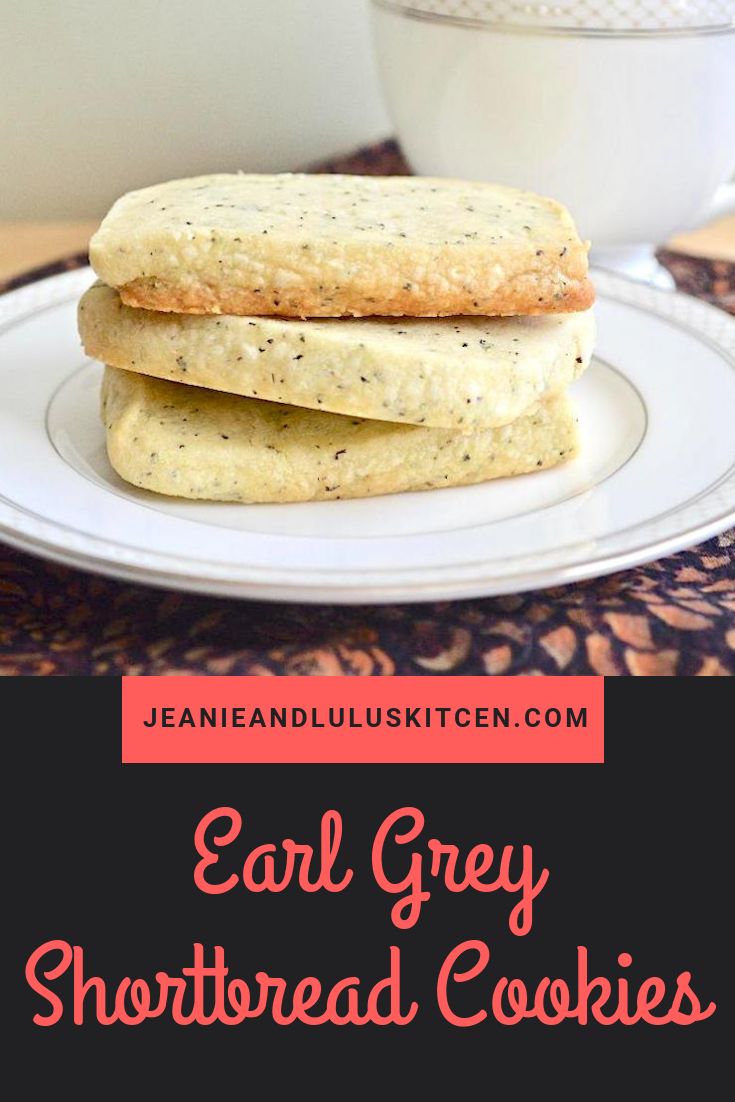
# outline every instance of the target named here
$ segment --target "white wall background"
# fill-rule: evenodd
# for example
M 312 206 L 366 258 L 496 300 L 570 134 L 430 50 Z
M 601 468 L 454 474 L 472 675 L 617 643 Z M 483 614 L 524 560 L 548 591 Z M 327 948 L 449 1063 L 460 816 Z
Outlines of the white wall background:
M 102 214 L 113 199 L 128 189 L 176 176 L 221 170 L 279 171 L 296 168 L 386 135 L 391 129 L 382 104 L 371 48 L 367 0 L 0 0 L 0 218 L 94 217 Z

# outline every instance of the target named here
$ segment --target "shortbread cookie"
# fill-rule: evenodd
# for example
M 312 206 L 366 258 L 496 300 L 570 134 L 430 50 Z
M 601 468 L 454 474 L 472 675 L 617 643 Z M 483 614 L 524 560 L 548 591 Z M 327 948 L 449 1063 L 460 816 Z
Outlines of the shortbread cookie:
M 115 367 L 225 392 L 367 418 L 472 430 L 509 423 L 540 401 L 568 386 L 589 365 L 595 329 L 591 312 L 534 318 L 358 319 L 309 320 L 181 315 L 139 310 L 123 305 L 116 291 L 98 284 L 85 293 L 79 305 L 79 328 L 87 354 Z
M 484 183 L 416 177 L 365 177 L 338 175 L 266 175 L 222 174 L 168 182 L 125 195 L 115 203 L 90 243 L 91 265 L 104 282 L 119 289 L 123 300 L 131 306 L 182 313 L 323 317 L 378 315 L 523 315 L 585 310 L 595 297 L 587 276 L 587 252 L 565 207 L 534 194 Z
M 361 497 L 404 491 L 463 485 L 550 467 L 572 456 L 576 448 L 576 423 L 567 395 L 559 395 L 511 425 L 466 436 L 444 430 L 358 419 L 213 392 L 107 367 L 103 385 L 102 414 L 107 433 L 107 448 L 111 464 L 121 477 L 137 486 L 163 494 L 196 499 L 248 502 L 289 502 Z

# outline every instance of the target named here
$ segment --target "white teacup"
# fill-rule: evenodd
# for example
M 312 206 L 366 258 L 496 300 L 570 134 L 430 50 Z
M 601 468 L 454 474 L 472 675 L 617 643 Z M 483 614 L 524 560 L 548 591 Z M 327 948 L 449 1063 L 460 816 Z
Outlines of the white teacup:
M 401 145 L 418 173 L 490 180 L 555 196 L 571 209 L 581 234 L 594 240 L 598 263 L 637 242 L 660 242 L 704 219 L 717 189 L 735 170 L 735 3 L 686 0 L 606 5 L 590 0 L 574 0 L 554 6 L 499 0 L 373 0 L 374 30 L 385 91 Z

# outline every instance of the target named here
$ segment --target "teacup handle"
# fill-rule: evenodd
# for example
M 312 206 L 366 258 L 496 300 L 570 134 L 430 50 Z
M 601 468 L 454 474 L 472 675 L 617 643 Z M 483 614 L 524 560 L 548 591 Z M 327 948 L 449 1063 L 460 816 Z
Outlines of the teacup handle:
M 735 213 L 735 182 L 722 185 L 716 192 L 709 211 L 705 222 L 711 221 L 721 217 L 724 217 Z

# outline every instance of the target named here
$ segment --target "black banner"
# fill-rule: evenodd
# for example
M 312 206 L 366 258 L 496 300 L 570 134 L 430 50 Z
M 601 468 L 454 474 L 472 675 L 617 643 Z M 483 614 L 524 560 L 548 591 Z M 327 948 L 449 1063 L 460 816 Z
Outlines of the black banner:
M 633 1098 L 720 1098 L 727 1070 L 725 1040 L 731 1001 L 725 969 L 730 953 L 728 826 L 731 785 L 726 764 L 727 682 L 612 680 L 606 686 L 606 764 L 568 766 L 374 766 L 122 765 L 120 759 L 120 683 L 110 679 L 46 680 L 9 679 L 0 686 L 8 748 L 6 816 L 9 1049 L 25 1087 L 17 1097 L 39 1098 L 60 1088 L 89 1098 L 124 1089 L 144 1098 L 231 1094 L 268 1089 L 274 1098 L 378 1092 L 383 1096 L 491 1095 L 500 1088 L 523 1100 L 544 1090 L 563 1097 L 593 1098 L 614 1088 Z M 170 1006 L 137 1025 L 99 1024 L 99 1006 L 110 1016 L 121 979 L 139 977 L 160 996 L 157 973 L 183 978 L 194 963 L 197 943 L 206 967 L 220 945 L 229 977 L 246 981 L 255 1005 L 264 972 L 273 981 L 262 1013 L 234 1025 L 177 1024 Z M 573 1016 L 555 1026 L 531 1017 L 501 1025 L 492 998 L 502 978 L 519 981 L 496 1006 L 535 995 L 543 978 L 561 981 L 551 999 L 579 1001 L 581 960 L 590 978 L 610 981 L 605 1013 L 633 1016 L 653 976 L 664 981 L 665 993 L 649 1016 L 675 1014 L 669 1024 L 599 1024 L 590 1007 L 586 1026 Z M 284 873 L 283 838 L 314 847 L 312 874 L 318 868 L 322 815 L 339 811 L 343 832 L 330 869 L 333 883 L 353 873 L 343 890 L 304 891 L 295 881 L 281 891 L 250 891 L 242 879 L 243 865 L 256 846 L 275 844 L 274 870 Z M 520 937 L 508 919 L 521 894 L 505 890 L 450 890 L 444 873 L 447 853 L 457 846 L 455 887 L 465 874 L 470 850 L 491 845 L 497 867 L 504 847 L 515 847 L 507 869 L 520 873 L 523 845 L 532 847 L 534 871 L 548 870 L 548 879 L 532 900 L 532 928 Z M 317 977 L 325 990 L 311 1012 L 324 1011 L 328 989 L 356 976 L 355 1005 L 365 1012 L 371 988 L 386 980 L 376 1002 L 382 1013 L 416 1011 L 407 1025 L 274 1024 L 274 993 L 285 1014 L 303 977 Z M 219 863 L 206 871 L 213 883 L 232 878 L 231 890 L 209 895 L 195 883 L 197 823 L 217 807 L 239 811 L 242 828 L 228 845 L 216 843 L 223 819 L 202 832 Z M 382 856 L 386 881 L 412 884 L 388 892 L 376 882 L 371 856 L 380 824 L 402 807 L 420 810 L 424 826 L 409 843 L 387 831 Z M 84 1024 L 74 1025 L 74 964 L 65 965 L 62 944 L 83 949 L 83 978 L 105 981 L 91 984 L 83 1001 Z M 421 893 L 416 920 L 408 930 L 394 925 L 390 910 L 410 891 Z M 433 876 L 431 838 L 447 847 Z M 178 1008 L 191 1009 L 192 974 Z M 697 999 L 703 1021 L 675 1024 L 693 1013 Z M 442 983 L 453 969 L 470 978 Z M 203 999 L 212 1008 L 214 978 Z M 349 1006 L 345 987 L 336 1006 Z

